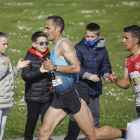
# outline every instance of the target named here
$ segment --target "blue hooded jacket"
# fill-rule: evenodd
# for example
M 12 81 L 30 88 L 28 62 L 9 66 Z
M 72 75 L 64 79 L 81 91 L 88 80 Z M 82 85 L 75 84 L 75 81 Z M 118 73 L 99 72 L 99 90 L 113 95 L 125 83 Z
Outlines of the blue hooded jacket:
M 82 39 L 79 43 L 75 45 L 76 54 L 81 64 L 80 67 L 81 67 L 81 71 L 79 75 L 80 76 L 79 81 L 80 85 L 87 91 L 87 93 L 93 96 L 97 96 L 102 94 L 102 86 L 101 75 L 105 78 L 106 75 L 112 73 L 111 68 L 110 59 L 109 61 L 108 53 L 105 47 L 106 47 L 105 39 L 102 37 L 101 36 L 98 42 L 95 46 L 92 46 L 90 47 L 85 44 L 85 38 Z M 89 78 L 91 74 L 95 74 L 99 76 L 100 80 L 101 81 L 96 82 L 89 80 Z

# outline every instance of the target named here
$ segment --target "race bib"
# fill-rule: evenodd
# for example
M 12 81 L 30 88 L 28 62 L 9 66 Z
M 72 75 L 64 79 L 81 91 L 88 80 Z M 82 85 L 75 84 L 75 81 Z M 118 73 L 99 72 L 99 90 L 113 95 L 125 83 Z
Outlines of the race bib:
M 134 89 L 136 93 L 140 91 L 140 76 L 139 71 L 136 71 L 129 73 L 134 86 Z
M 52 80 L 52 83 L 54 87 L 59 85 L 62 84 L 62 81 L 60 77 L 56 71 L 55 74 L 55 78 L 56 79 Z

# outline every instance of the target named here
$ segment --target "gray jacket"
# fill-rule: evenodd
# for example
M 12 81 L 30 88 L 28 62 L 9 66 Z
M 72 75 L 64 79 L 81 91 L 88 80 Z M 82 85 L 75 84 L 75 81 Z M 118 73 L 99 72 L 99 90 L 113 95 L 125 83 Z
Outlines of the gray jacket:
M 8 70 L 4 65 L 4 58 L 8 56 L 5 55 L 0 53 L 0 109 L 3 109 L 8 108 L 13 106 L 13 102 L 14 90 L 14 80 L 18 75 L 20 71 L 16 66 L 12 72 L 12 67 L 10 62 Z

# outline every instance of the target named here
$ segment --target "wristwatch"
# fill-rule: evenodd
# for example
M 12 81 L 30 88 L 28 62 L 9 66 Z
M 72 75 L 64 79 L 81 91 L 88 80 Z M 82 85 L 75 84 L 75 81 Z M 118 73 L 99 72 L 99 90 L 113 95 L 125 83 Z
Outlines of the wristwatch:
M 53 67 L 53 71 L 56 71 L 57 67 L 55 64 Z

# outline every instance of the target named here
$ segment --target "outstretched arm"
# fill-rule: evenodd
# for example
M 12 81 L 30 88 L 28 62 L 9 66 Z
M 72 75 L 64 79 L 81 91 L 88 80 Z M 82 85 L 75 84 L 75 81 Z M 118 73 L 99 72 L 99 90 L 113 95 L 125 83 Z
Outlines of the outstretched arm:
M 15 80 L 18 76 L 21 68 L 27 67 L 30 62 L 29 60 L 25 61 L 22 61 L 22 58 L 20 58 L 17 64 L 17 65 L 13 70 L 13 77 Z
M 107 76 L 111 81 L 111 83 L 114 83 L 121 88 L 126 89 L 128 89 L 130 86 L 131 81 L 128 70 L 127 65 L 127 60 L 126 58 L 125 63 L 124 76 L 122 80 L 121 78 L 121 80 L 117 78 L 116 74 L 113 72 L 111 75 Z

